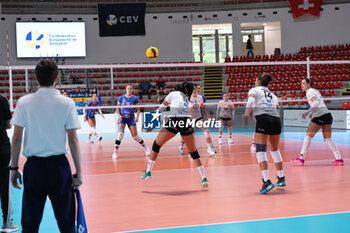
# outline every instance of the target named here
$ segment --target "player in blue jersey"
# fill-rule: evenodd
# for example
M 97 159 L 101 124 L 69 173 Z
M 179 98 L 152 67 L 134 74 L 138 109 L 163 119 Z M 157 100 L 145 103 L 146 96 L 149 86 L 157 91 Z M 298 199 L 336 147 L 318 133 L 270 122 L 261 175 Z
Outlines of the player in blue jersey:
M 96 131 L 96 123 L 95 114 L 97 110 L 104 120 L 105 119 L 104 115 L 102 113 L 101 109 L 84 109 L 83 111 L 84 117 L 84 121 L 87 121 L 91 128 L 91 130 L 89 134 L 89 138 L 88 139 L 90 143 L 91 143 L 95 142 L 91 139 L 92 134 L 93 135 L 100 141 L 102 140 L 102 138 L 101 136 L 99 137 Z M 99 100 L 97 99 L 97 95 L 95 92 L 92 96 L 92 98 L 86 105 L 86 107 L 99 106 L 101 106 L 101 104 Z
M 145 151 L 147 157 L 150 155 L 150 151 L 142 138 L 138 136 L 136 124 L 138 121 L 140 113 L 140 109 L 136 108 L 137 111 L 136 118 L 134 113 L 135 109 L 133 106 L 129 108 L 117 108 L 116 112 L 118 119 L 118 132 L 117 137 L 115 141 L 115 147 L 114 152 L 112 158 L 118 158 L 117 152 L 124 134 L 126 124 L 128 126 L 132 136 L 135 141 L 142 145 Z M 118 98 L 117 105 L 120 106 L 124 106 L 137 105 L 139 101 L 137 97 L 132 94 L 134 88 L 130 85 L 126 85 L 126 94 L 122 95 Z

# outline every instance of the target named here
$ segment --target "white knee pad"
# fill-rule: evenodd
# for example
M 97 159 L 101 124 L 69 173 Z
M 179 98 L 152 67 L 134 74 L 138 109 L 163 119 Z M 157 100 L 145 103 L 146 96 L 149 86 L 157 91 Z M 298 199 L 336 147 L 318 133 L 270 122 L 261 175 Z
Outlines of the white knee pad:
M 271 155 L 271 156 L 273 159 L 274 163 L 278 163 L 283 162 L 283 159 L 281 155 L 280 150 L 276 150 L 278 151 L 270 151 Z
M 210 133 L 209 129 L 204 129 L 204 134 L 206 139 L 209 138 L 210 138 Z
M 136 136 L 132 138 L 139 143 L 142 141 L 142 138 L 138 136 Z
M 265 162 L 265 161 L 268 162 L 267 153 L 268 152 L 257 152 L 256 155 L 258 163 Z
M 96 130 L 93 126 L 91 129 L 91 133 L 94 134 L 96 133 Z
M 125 128 L 123 127 L 118 127 L 118 129 L 117 140 L 121 141 L 124 135 L 124 132 Z

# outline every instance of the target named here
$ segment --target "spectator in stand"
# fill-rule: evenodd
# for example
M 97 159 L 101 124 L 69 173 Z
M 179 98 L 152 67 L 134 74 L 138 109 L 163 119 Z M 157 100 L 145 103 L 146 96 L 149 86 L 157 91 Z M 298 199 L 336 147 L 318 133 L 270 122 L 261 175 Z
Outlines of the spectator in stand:
M 247 58 L 249 58 L 249 54 L 251 54 L 254 59 L 253 45 L 252 47 L 251 39 L 251 35 L 249 33 L 248 38 L 246 45 L 247 53 Z
M 147 80 L 143 80 L 139 85 L 138 87 L 140 90 L 140 94 L 139 92 L 140 98 L 140 100 L 142 100 L 142 96 L 144 95 L 148 95 L 148 99 L 152 99 L 151 98 L 152 85 L 149 80 L 145 79 Z
M 165 88 L 165 83 L 160 75 L 159 79 L 156 84 L 157 88 L 156 93 L 157 91 L 157 98 L 159 102 L 160 98 L 160 94 L 162 94 L 162 97 L 163 99 L 165 94 L 166 96 L 167 92 Z

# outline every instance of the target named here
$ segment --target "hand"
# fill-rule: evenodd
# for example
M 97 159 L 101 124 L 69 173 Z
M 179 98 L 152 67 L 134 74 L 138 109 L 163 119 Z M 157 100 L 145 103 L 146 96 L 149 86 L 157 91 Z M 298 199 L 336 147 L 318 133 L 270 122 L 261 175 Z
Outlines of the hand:
M 121 121 L 122 121 L 122 116 L 120 115 L 118 115 L 118 120 Z
M 105 118 L 105 117 L 102 113 L 101 116 L 104 120 Z
M 74 174 L 72 177 L 72 185 L 73 189 L 75 189 L 80 188 L 78 187 L 82 185 L 82 177 L 81 173 L 76 173 L 78 174 Z
M 146 131 L 148 133 L 153 131 L 153 129 L 145 129 L 145 133 Z
M 252 117 L 249 115 L 243 115 L 242 117 L 244 120 L 249 119 Z
M 20 171 L 18 170 L 11 170 L 10 172 L 11 182 L 14 187 L 18 189 L 21 189 L 17 181 L 18 179 L 19 181 L 19 183 L 22 184 L 22 180 Z
M 139 119 L 136 117 L 135 119 L 135 123 L 137 123 Z
M 85 118 L 84 116 L 84 122 L 88 121 L 87 120 L 86 116 Z
M 309 113 L 308 112 L 304 112 L 302 115 L 302 117 L 304 120 Z
M 312 118 L 312 112 L 309 116 L 309 118 Z

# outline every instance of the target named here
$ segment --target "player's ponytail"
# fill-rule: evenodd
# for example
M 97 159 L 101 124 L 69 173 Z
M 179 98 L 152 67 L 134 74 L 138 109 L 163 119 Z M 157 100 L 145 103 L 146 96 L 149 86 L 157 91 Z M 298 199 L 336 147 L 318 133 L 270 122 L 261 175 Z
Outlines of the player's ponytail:
M 306 78 L 305 77 L 305 81 L 310 85 L 311 88 L 313 86 L 314 82 L 313 83 L 310 79 Z
M 183 93 L 189 97 L 191 96 L 194 89 L 194 84 L 191 82 L 186 81 L 182 83 L 181 86 L 183 90 Z
M 261 73 L 263 74 L 259 74 L 258 79 L 259 80 L 261 81 L 261 85 L 267 87 L 270 82 L 271 82 L 273 78 L 272 77 L 269 73 Z

